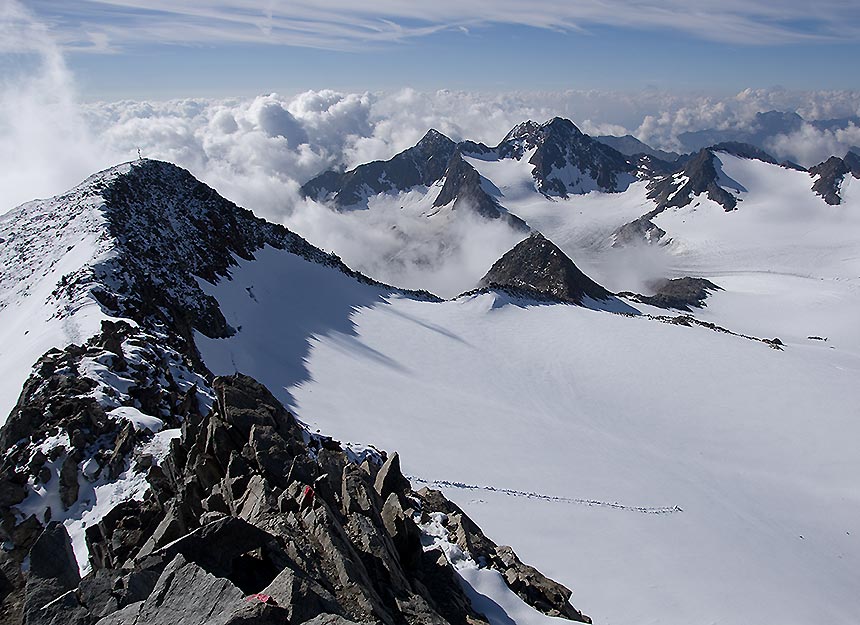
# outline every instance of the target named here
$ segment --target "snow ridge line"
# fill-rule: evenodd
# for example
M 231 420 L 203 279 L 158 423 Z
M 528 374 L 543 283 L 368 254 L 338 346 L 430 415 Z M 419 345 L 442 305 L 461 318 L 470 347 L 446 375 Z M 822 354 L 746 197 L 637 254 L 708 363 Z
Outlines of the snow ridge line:
M 407 479 L 428 486 L 454 488 L 462 490 L 481 490 L 491 492 L 495 492 L 514 497 L 522 497 L 562 503 L 566 503 L 596 507 L 603 507 L 629 511 L 644 514 L 658 514 L 662 515 L 683 512 L 682 508 L 678 506 L 666 506 L 656 507 L 634 506 L 627 505 L 616 502 L 607 502 L 598 500 L 563 497 L 486 485 L 475 485 L 445 480 L 428 480 L 414 476 L 406 475 Z

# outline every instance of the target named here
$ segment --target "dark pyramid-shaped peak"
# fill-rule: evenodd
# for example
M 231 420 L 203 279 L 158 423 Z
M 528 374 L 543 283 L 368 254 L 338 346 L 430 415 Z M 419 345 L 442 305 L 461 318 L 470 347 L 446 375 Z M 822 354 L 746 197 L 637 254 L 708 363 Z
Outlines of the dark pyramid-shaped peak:
M 581 305 L 587 297 L 597 300 L 605 300 L 611 295 L 608 291 L 586 276 L 564 252 L 540 233 L 536 231 L 501 257 L 479 283 L 481 287 L 507 290 L 542 299 L 548 299 Z
M 569 119 L 556 116 L 544 123 L 541 127 L 543 129 L 550 133 L 556 133 L 570 135 L 570 134 L 577 135 L 583 134 L 577 126 Z
M 445 135 L 435 129 L 431 128 L 413 148 L 406 150 L 407 153 L 411 151 L 433 155 L 440 152 L 452 151 L 455 146 L 455 142 Z
M 371 196 L 378 194 L 405 191 L 419 185 L 428 186 L 441 179 L 456 148 L 455 142 L 435 129 L 430 129 L 417 144 L 386 161 L 373 161 L 343 173 L 330 171 L 322 173 L 302 186 L 301 191 L 304 196 L 320 201 L 329 202 L 337 208 L 360 206 Z

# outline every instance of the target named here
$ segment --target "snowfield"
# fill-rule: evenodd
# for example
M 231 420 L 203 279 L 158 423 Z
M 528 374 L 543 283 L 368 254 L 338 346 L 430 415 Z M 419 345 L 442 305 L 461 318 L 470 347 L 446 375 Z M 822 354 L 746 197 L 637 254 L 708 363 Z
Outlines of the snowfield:
M 417 481 L 458 483 L 441 488 L 498 541 L 514 545 L 523 559 L 574 589 L 574 604 L 601 623 L 780 622 L 852 622 L 860 607 L 855 575 L 860 565 L 860 496 L 856 484 L 860 461 L 857 451 L 860 353 L 818 341 L 790 342 L 783 352 L 749 340 L 712 331 L 563 305 L 529 305 L 490 293 L 438 304 L 376 294 L 345 293 L 336 272 L 292 263 L 273 250 L 233 270 L 233 280 L 212 288 L 230 322 L 243 328 L 230 340 L 198 340 L 203 356 L 216 373 L 233 373 L 233 365 L 264 382 L 310 426 L 349 441 L 367 441 L 402 454 L 405 470 Z M 329 298 L 338 297 L 339 318 L 325 329 Z M 296 350 L 294 338 L 311 333 L 310 347 Z M 297 302 L 290 285 L 313 283 Z M 298 313 L 299 309 L 324 315 L 312 323 Z M 302 356 L 304 370 L 294 368 L 295 356 Z
M 860 329 L 856 323 L 860 302 L 860 208 L 853 180 L 845 185 L 843 206 L 829 207 L 811 192 L 809 175 L 720 153 L 724 173 L 744 188 L 738 210 L 730 213 L 703 197 L 654 219 L 673 241 L 669 245 L 625 252 L 610 249 L 605 240 L 612 230 L 652 209 L 641 182 L 620 194 L 590 194 L 557 201 L 525 191 L 522 173 L 506 162 L 508 181 L 482 170 L 498 186 L 504 205 L 559 244 L 599 279 L 640 280 L 647 274 L 707 276 L 722 287 L 695 316 L 735 331 L 766 338 L 781 337 L 785 350 L 715 331 L 563 305 L 534 305 L 490 293 L 435 304 L 344 286 L 339 275 L 293 262 L 270 249 L 255 263 L 240 262 L 231 281 L 207 289 L 218 298 L 229 322 L 243 329 L 230 340 L 197 339 L 206 361 L 218 374 L 239 369 L 262 380 L 312 428 L 342 439 L 399 451 L 414 483 L 440 488 L 499 542 L 514 545 L 522 559 L 574 589 L 573 603 L 600 623 L 855 623 L 860 608 L 856 574 L 860 567 L 860 458 L 855 441 L 860 440 Z M 641 259 L 628 277 L 617 273 L 620 259 Z M 301 298 L 285 295 L 303 284 Z M 338 314 L 328 318 L 332 297 Z

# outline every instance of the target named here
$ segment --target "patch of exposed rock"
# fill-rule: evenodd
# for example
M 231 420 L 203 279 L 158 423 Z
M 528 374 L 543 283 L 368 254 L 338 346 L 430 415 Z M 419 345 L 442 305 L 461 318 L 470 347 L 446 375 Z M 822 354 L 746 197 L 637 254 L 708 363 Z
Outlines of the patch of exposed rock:
M 712 291 L 723 290 L 719 286 L 704 278 L 683 277 L 681 278 L 660 280 L 650 285 L 654 291 L 653 295 L 646 296 L 629 292 L 618 293 L 619 295 L 635 301 L 662 308 L 683 310 L 688 312 L 693 308 L 701 308 L 705 306 L 705 301 Z
M 846 175 L 850 174 L 855 178 L 860 179 L 860 157 L 850 150 L 844 159 L 834 156 L 819 164 L 810 168 L 809 173 L 816 179 L 811 189 L 823 198 L 826 203 L 832 205 L 837 205 L 841 204 L 840 188 Z

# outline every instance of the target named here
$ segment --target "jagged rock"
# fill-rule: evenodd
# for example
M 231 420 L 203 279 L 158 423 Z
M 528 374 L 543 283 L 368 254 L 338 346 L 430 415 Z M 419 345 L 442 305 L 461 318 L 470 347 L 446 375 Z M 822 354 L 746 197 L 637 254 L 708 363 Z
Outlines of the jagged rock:
M 361 165 L 344 173 L 326 172 L 307 182 L 301 189 L 303 196 L 329 202 L 339 209 L 360 205 L 371 195 L 407 190 L 418 185 L 428 186 L 442 178 L 456 147 L 456 143 L 432 128 L 415 146 L 398 154 L 388 161 L 376 161 Z
M 533 567 L 523 564 L 509 546 L 496 546 L 491 556 L 491 562 L 502 572 L 508 586 L 529 604 L 549 616 L 565 618 L 590 623 L 590 619 L 584 616 L 572 607 L 569 602 L 571 591 L 562 585 L 546 577 Z
M 722 290 L 719 286 L 704 278 L 683 277 L 683 278 L 661 280 L 650 285 L 655 291 L 653 295 L 647 296 L 626 292 L 618 294 L 640 302 L 662 308 L 673 308 L 689 312 L 691 308 L 700 308 L 704 306 L 705 302 L 711 291 Z
M 524 564 L 518 559 L 510 547 L 498 546 L 483 534 L 480 528 L 457 506 L 445 498 L 442 493 L 425 487 L 417 493 L 427 512 L 441 512 L 446 515 L 449 534 L 453 534 L 458 546 L 469 553 L 478 561 L 491 566 L 501 573 L 507 585 L 528 604 L 540 611 L 551 616 L 558 616 L 574 621 L 591 623 L 591 619 L 574 608 L 570 603 L 571 591 L 562 585 L 548 578 L 532 567 Z
M 406 490 L 410 489 L 409 481 L 404 477 L 401 471 L 399 456 L 396 452 L 390 454 L 378 472 L 374 483 L 374 487 L 381 500 L 384 502 L 391 493 L 395 493 L 399 494 Z
M 129 605 L 97 621 L 96 625 L 137 625 L 138 621 L 137 618 L 143 604 L 143 600 Z
M 380 507 L 379 500 L 375 488 L 371 487 L 369 481 L 369 474 L 349 462 L 344 466 L 342 476 L 342 509 L 345 516 L 355 512 L 367 515 L 373 515 Z
M 146 556 L 152 553 L 157 549 L 166 545 L 186 535 L 189 530 L 184 516 L 175 503 L 169 502 L 164 510 L 162 519 L 158 524 L 154 531 L 145 544 L 143 545 L 138 553 L 138 557 Z
M 610 293 L 582 273 L 569 257 L 540 233 L 534 233 L 500 258 L 479 283 L 480 287 L 507 290 L 537 298 L 580 304 L 588 297 L 597 300 L 604 300 L 610 297 Z
M 289 611 L 277 605 L 273 605 L 251 598 L 235 608 L 224 623 L 224 625 L 283 625 L 284 623 L 293 622 L 289 617 Z
M 24 612 L 25 623 L 47 623 L 52 621 L 53 612 L 46 614 L 42 613 L 43 607 L 68 592 L 75 589 L 80 582 L 80 575 L 68 532 L 63 524 L 58 522 L 51 522 L 46 526 L 33 545 L 30 551 L 30 566 L 25 589 Z
M 188 561 L 181 555 L 177 555 L 163 571 L 152 593 L 143 603 L 133 621 L 128 621 L 129 625 L 133 623 L 145 623 L 149 625 L 175 625 L 179 623 L 186 625 L 226 625 L 234 611 L 241 607 L 245 596 L 240 590 L 227 579 L 215 577 L 197 565 Z
M 284 607 L 286 611 L 286 618 L 292 623 L 302 623 L 319 615 L 338 611 L 337 600 L 332 594 L 311 578 L 303 576 L 291 569 L 283 569 L 266 588 L 262 590 L 262 594 L 271 596 L 277 605 Z
M 696 196 L 706 192 L 709 199 L 719 204 L 727 211 L 735 210 L 738 202 L 737 198 L 723 187 L 714 152 L 709 149 L 703 149 L 684 163 L 678 171 L 661 179 L 656 181 L 649 185 L 648 197 L 656 202 L 659 210 L 669 207 L 683 207 L 689 205 Z
M 860 156 L 849 150 L 844 159 L 834 156 L 819 164 L 810 168 L 809 172 L 815 179 L 812 189 L 823 198 L 825 202 L 831 205 L 837 205 L 841 204 L 842 199 L 839 193 L 841 185 L 846 175 L 850 174 L 855 178 L 860 179 Z
M 404 512 L 396 492 L 391 492 L 386 499 L 381 512 L 382 521 L 386 530 L 391 537 L 403 564 L 409 569 L 413 569 L 417 567 L 420 560 L 422 550 L 419 529 L 411 518 Z
M 322 614 L 306 622 L 305 625 L 370 625 L 370 622 L 358 622 L 349 620 L 341 616 L 332 614 Z
M 5 478 L 0 478 L 0 508 L 8 508 L 19 503 L 25 499 L 27 495 L 27 490 L 24 485 L 12 481 Z
M 645 215 L 616 229 L 610 237 L 613 247 L 622 247 L 630 245 L 644 244 L 658 244 L 662 245 L 669 242 L 665 239 L 666 232 L 650 220 L 660 211 L 656 211 Z
M 449 564 L 423 552 L 412 508 L 419 506 L 393 452 L 381 466 L 354 466 L 336 442 L 313 439 L 308 445 L 297 422 L 264 387 L 244 375 L 215 379 L 216 405 L 210 414 L 184 423 L 182 441 L 174 441 L 160 477 L 151 486 L 155 492 L 143 500 L 122 503 L 86 531 L 94 571 L 43 614 L 53 620 L 64 612 L 68 624 L 89 625 L 96 621 L 114 625 L 177 622 L 205 625 L 300 622 L 325 614 L 353 621 L 427 625 L 476 625 L 485 622 L 472 607 Z M 461 512 L 454 524 L 469 529 L 459 531 L 477 553 L 491 554 L 493 543 L 476 544 L 480 531 Z M 286 504 L 312 485 L 317 493 L 300 509 Z M 216 494 L 228 512 L 208 511 L 202 502 L 214 503 Z M 521 575 L 514 582 L 528 589 L 534 578 Z M 270 600 L 245 602 L 245 595 L 270 595 Z M 216 481 L 209 492 L 201 487 L 201 476 Z M 74 579 L 51 592 L 52 596 L 74 587 Z M 272 458 L 294 459 L 279 467 Z M 234 501 L 229 490 L 241 486 Z M 202 464 L 219 470 L 201 470 Z
M 487 219 L 503 219 L 516 230 L 528 231 L 530 227 L 521 219 L 505 211 L 494 198 L 484 190 L 479 172 L 463 159 L 460 152 L 456 151 L 450 159 L 444 176 L 445 182 L 433 205 L 435 207 L 442 207 L 450 204 L 453 210 L 464 209 L 470 209 Z
M 584 134 L 569 120 L 556 117 L 541 125 L 530 121 L 515 126 L 494 150 L 500 157 L 521 159 L 530 150 L 535 150 L 528 162 L 534 166 L 533 175 L 537 189 L 544 195 L 566 197 L 572 194 L 580 194 L 596 189 L 606 192 L 616 192 L 624 190 L 634 179 L 635 165 L 618 151 Z

